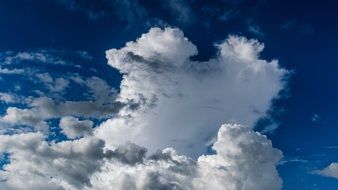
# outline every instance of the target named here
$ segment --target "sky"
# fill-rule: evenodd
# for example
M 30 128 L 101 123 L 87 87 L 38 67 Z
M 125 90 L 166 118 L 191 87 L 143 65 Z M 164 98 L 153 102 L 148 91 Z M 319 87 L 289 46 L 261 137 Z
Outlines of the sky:
M 0 2 L 0 189 L 10 190 L 25 189 L 67 190 L 80 189 L 167 189 L 292 190 L 296 189 L 321 190 L 338 189 L 338 126 L 336 98 L 338 94 L 337 76 L 338 22 L 337 2 L 331 1 L 237 0 L 200 1 L 196 0 L 96 0 L 12 0 Z

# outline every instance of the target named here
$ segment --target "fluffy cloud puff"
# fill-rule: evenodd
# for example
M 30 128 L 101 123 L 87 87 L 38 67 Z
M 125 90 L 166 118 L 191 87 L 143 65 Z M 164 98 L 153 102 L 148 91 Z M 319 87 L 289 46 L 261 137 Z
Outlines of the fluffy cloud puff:
M 92 135 L 92 130 L 93 122 L 89 120 L 80 120 L 76 118 L 68 116 L 69 117 L 65 117 L 61 118 L 60 123 L 59 125 L 62 130 L 62 131 L 69 139 L 77 138 L 85 136 Z
M 232 190 L 250 190 L 254 189 L 267 190 L 281 189 L 281 181 L 275 167 L 282 154 L 279 150 L 272 148 L 271 142 L 264 136 L 254 132 L 250 128 L 238 125 L 231 125 L 227 124 L 222 126 L 219 130 L 217 140 L 213 146 L 215 153 L 214 155 L 204 155 L 199 157 L 197 161 L 185 156 L 179 155 L 173 148 L 167 148 L 152 155 L 144 160 L 139 156 L 139 161 L 132 165 L 125 164 L 120 161 L 107 162 L 104 166 L 103 172 L 96 173 L 92 178 L 92 181 L 94 189 L 170 189 L 192 189 L 197 190 L 210 189 L 219 190 L 223 189 Z M 129 152 L 141 152 L 131 150 Z
M 338 163 L 332 162 L 334 163 L 332 163 L 328 166 L 327 167 L 320 170 L 317 170 L 313 172 L 316 174 L 321 175 L 327 177 L 337 178 L 338 180 Z
M 101 189 L 119 189 L 123 190 L 144 189 L 189 189 L 200 190 L 207 189 L 250 190 L 254 189 L 267 190 L 281 189 L 281 181 L 275 167 L 281 156 L 281 152 L 273 148 L 270 141 L 264 136 L 252 131 L 248 127 L 227 124 L 222 126 L 218 133 L 217 139 L 212 148 L 216 154 L 200 156 L 197 161 L 186 156 L 180 155 L 172 148 L 167 148 L 146 157 L 147 149 L 131 143 L 120 145 L 114 150 L 104 150 L 104 141 L 93 137 L 86 137 L 78 140 L 55 143 L 47 143 L 41 133 L 30 133 L 15 135 L 2 135 L 0 139 L 0 151 L 10 153 L 11 163 L 5 166 L 0 173 L 1 182 L 0 187 L 4 189 L 43 189 L 50 190 Z
M 205 152 L 206 146 L 212 143 L 220 125 L 224 123 L 238 123 L 248 126 L 253 126 L 257 119 L 263 116 L 270 105 L 271 100 L 276 97 L 284 85 L 283 78 L 287 74 L 286 70 L 280 68 L 276 60 L 270 62 L 259 58 L 259 54 L 263 50 L 264 45 L 255 40 L 249 40 L 243 37 L 231 36 L 223 42 L 216 45 L 218 49 L 216 56 L 208 61 L 203 62 L 190 60 L 190 57 L 197 54 L 197 48 L 184 35 L 182 31 L 174 28 L 152 28 L 148 33 L 144 34 L 134 42 L 128 42 L 122 49 L 111 49 L 106 52 L 108 63 L 123 74 L 118 100 L 126 104 L 135 103 L 139 105 L 137 110 L 124 109 L 119 112 L 119 116 L 105 122 L 96 131 L 96 135 L 106 141 L 110 147 L 125 141 L 131 141 L 148 148 L 152 151 L 170 146 L 174 147 L 179 152 L 195 157 Z
M 12 190 L 23 189 L 43 189 L 47 190 L 76 189 L 80 189 L 86 186 L 91 186 L 90 181 L 90 175 L 100 169 L 101 163 L 106 156 L 103 150 L 104 146 L 104 141 L 93 137 L 84 138 L 74 141 L 68 141 L 57 143 L 49 143 L 44 140 L 44 136 L 40 133 L 24 133 L 26 134 L 8 135 L 0 135 L 0 151 L 10 153 L 10 164 L 6 165 L 0 173 L 1 182 L 0 185 L 0 189 Z

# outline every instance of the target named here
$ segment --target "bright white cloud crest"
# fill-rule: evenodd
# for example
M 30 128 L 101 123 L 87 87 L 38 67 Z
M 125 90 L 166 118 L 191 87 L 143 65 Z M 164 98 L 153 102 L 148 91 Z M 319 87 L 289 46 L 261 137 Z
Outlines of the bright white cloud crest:
M 45 133 L 37 132 L 0 136 L 0 151 L 9 153 L 12 161 L 4 167 L 4 171 L 0 171 L 1 189 L 61 189 L 65 190 L 82 189 L 120 189 L 124 190 L 135 189 L 141 190 L 152 189 L 186 189 L 269 190 L 281 189 L 282 183 L 275 166 L 283 154 L 272 146 L 271 142 L 265 136 L 251 130 L 257 119 L 265 115 L 270 106 L 271 101 L 284 86 L 283 78 L 287 74 L 286 70 L 279 68 L 277 61 L 265 61 L 258 57 L 264 46 L 255 40 L 249 40 L 243 37 L 231 36 L 225 41 L 217 45 L 218 49 L 217 55 L 208 61 L 191 61 L 191 57 L 197 54 L 197 48 L 183 34 L 178 28 L 153 28 L 134 42 L 128 42 L 122 49 L 111 49 L 106 52 L 109 64 L 124 74 L 116 100 L 120 106 L 115 115 L 92 130 L 93 123 L 88 120 L 80 120 L 74 117 L 81 117 L 81 111 L 74 111 L 59 113 L 54 110 L 65 110 L 63 105 L 72 106 L 68 102 L 58 105 L 48 106 L 48 115 L 37 116 L 38 111 L 45 108 L 35 104 L 37 111 L 12 108 L 0 121 L 5 122 L 11 121 L 12 125 L 21 120 L 16 113 L 27 112 L 26 125 L 44 124 L 44 118 L 61 118 L 60 126 L 69 139 L 80 138 L 57 143 L 44 141 Z M 90 85 L 96 100 L 101 104 L 99 93 L 112 91 L 96 79 Z M 215 153 L 211 155 L 205 155 L 207 146 L 211 146 Z M 45 103 L 52 101 L 42 97 Z
M 107 50 L 107 57 L 110 65 L 119 70 L 123 75 L 123 80 L 121 84 L 121 90 L 118 100 L 127 104 L 131 102 L 140 104 L 137 110 L 124 110 L 120 113 L 120 117 L 109 120 L 96 131 L 97 135 L 102 138 L 109 144 L 117 144 L 128 140 L 144 146 L 153 151 L 165 147 L 172 146 L 181 153 L 197 156 L 204 152 L 206 143 L 211 141 L 216 134 L 220 125 L 224 123 L 238 123 L 252 127 L 259 117 L 263 116 L 269 107 L 271 101 L 283 87 L 282 77 L 287 73 L 277 65 L 277 61 L 268 62 L 258 58 L 264 46 L 255 40 L 248 40 L 242 37 L 232 36 L 218 46 L 219 51 L 216 57 L 206 62 L 190 61 L 189 57 L 197 54 L 197 49 L 183 34 L 180 30 L 171 28 L 162 29 L 152 28 L 147 34 L 143 34 L 136 42 L 128 42 L 124 48 Z

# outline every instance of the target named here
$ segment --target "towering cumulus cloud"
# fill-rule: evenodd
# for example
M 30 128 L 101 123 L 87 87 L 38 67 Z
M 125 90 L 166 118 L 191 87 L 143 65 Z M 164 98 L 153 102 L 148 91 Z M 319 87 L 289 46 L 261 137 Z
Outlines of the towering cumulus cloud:
M 273 147 L 270 140 L 252 129 L 257 119 L 265 115 L 273 98 L 278 98 L 278 93 L 284 86 L 283 79 L 288 72 L 279 67 L 277 61 L 267 61 L 260 59 L 259 55 L 265 46 L 254 40 L 249 40 L 243 37 L 231 36 L 222 43 L 217 44 L 218 52 L 210 61 L 192 61 L 191 57 L 197 54 L 197 48 L 184 36 L 183 32 L 175 28 L 153 28 L 134 42 L 129 42 L 120 49 L 111 49 L 106 52 L 108 63 L 122 73 L 123 77 L 120 87 L 120 91 L 113 103 L 118 102 L 120 106 L 117 112 L 109 119 L 95 127 L 91 121 L 75 118 L 63 113 L 59 128 L 69 139 L 61 142 L 48 142 L 46 136 L 48 132 L 37 129 L 37 132 L 0 135 L 0 150 L 4 156 L 8 155 L 9 161 L 0 172 L 0 189 L 13 190 L 20 189 L 71 190 L 79 189 L 102 190 L 155 190 L 159 189 L 186 190 L 202 190 L 206 189 L 221 190 L 281 190 L 282 182 L 276 169 L 276 165 L 283 154 Z
M 225 41 L 217 45 L 219 51 L 215 57 L 206 62 L 190 61 L 190 57 L 197 54 L 197 49 L 183 34 L 180 30 L 172 28 L 158 29 L 153 27 L 147 34 L 143 34 L 136 42 L 128 42 L 124 48 L 108 50 L 106 54 L 110 65 L 119 70 L 123 75 L 120 94 L 118 100 L 127 104 L 136 104 L 140 106 L 133 109 L 125 109 L 120 112 L 119 117 L 106 121 L 96 132 L 97 136 L 101 137 L 110 145 L 118 144 L 124 141 L 131 141 L 147 147 L 152 151 L 170 146 L 174 147 L 177 151 L 195 157 L 205 152 L 206 145 L 212 143 L 220 125 L 224 123 L 237 123 L 252 127 L 259 117 L 263 116 L 270 105 L 271 101 L 283 87 L 282 77 L 287 73 L 277 65 L 277 61 L 268 62 L 259 58 L 259 54 L 265 46 L 254 40 L 249 40 L 243 37 L 231 36 Z

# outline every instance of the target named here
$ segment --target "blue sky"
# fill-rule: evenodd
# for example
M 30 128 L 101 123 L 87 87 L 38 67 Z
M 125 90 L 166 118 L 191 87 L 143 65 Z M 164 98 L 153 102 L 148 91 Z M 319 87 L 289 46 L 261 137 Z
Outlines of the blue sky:
M 338 13 L 336 9 L 338 4 L 332 1 L 312 1 L 302 2 L 270 0 L 221 0 L 217 1 L 177 0 L 150 1 L 134 0 L 114 1 L 104 0 L 94 1 L 58 0 L 53 1 L 33 0 L 15 0 L 0 2 L 0 70 L 0 92 L 12 95 L 12 99 L 0 102 L 0 112 L 3 118 L 9 106 L 22 109 L 35 107 L 33 101 L 40 97 L 50 97 L 54 102 L 81 101 L 88 105 L 94 102 L 100 104 L 89 111 L 69 111 L 69 115 L 81 120 L 92 120 L 94 128 L 119 112 L 119 106 L 124 107 L 125 102 L 116 102 L 115 98 L 119 94 L 123 71 L 123 67 L 107 65 L 106 50 L 113 48 L 119 49 L 125 47 L 125 42 L 134 41 L 153 27 L 175 27 L 182 31 L 187 39 L 197 47 L 198 55 L 193 55 L 192 60 L 203 62 L 215 57 L 218 51 L 214 44 L 220 44 L 230 35 L 243 36 L 249 39 L 253 38 L 264 44 L 265 48 L 260 54 L 260 58 L 267 60 L 277 59 L 280 67 L 288 70 L 285 86 L 279 93 L 280 97 L 272 100 L 272 105 L 265 110 L 267 114 L 263 114 L 255 123 L 254 130 L 264 133 L 272 141 L 272 145 L 283 152 L 283 157 L 277 166 L 279 175 L 283 181 L 283 189 L 336 189 L 338 185 L 338 170 L 334 178 L 313 172 L 325 168 L 332 163 L 338 162 L 337 152 L 338 118 L 336 114 L 336 99 L 338 95 L 337 55 L 338 43 Z M 40 126 L 47 124 L 50 131 L 47 140 L 56 142 L 69 140 L 58 124 L 61 117 L 68 117 L 67 113 L 58 113 L 51 116 L 45 116 L 42 123 L 33 123 Z M 9 135 L 37 129 L 26 123 L 7 124 L 3 122 L 2 133 Z M 10 162 L 10 157 L 5 151 L 0 166 Z M 67 108 L 60 106 L 59 111 Z M 104 97 L 101 103 L 98 97 Z M 79 121 L 70 119 L 73 123 Z M 215 121 L 210 124 L 220 124 Z M 131 111 L 133 106 L 128 104 Z

